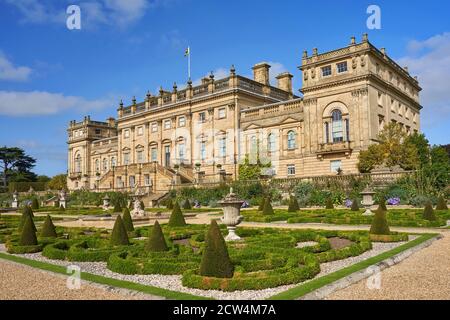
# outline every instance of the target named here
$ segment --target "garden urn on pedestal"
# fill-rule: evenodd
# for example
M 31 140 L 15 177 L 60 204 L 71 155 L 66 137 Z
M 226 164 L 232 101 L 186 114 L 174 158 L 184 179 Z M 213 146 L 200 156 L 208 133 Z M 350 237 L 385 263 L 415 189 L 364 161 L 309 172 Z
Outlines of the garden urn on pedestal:
M 237 224 L 240 224 L 243 218 L 240 214 L 240 209 L 244 201 L 240 200 L 233 192 L 233 188 L 230 188 L 230 192 L 223 200 L 218 202 L 222 206 L 224 214 L 221 218 L 221 221 L 226 225 L 228 230 L 228 234 L 225 238 L 226 241 L 237 241 L 241 239 L 235 232 Z
M 16 191 L 14 191 L 13 195 L 12 208 L 18 208 L 18 192 Z
M 362 195 L 363 199 L 361 203 L 365 208 L 366 210 L 363 214 L 363 215 L 368 216 L 373 215 L 373 213 L 370 209 L 370 207 L 374 204 L 373 195 L 376 193 L 373 191 L 368 187 L 366 187 L 360 194 Z
M 106 194 L 103 199 L 103 210 L 108 210 L 110 206 L 110 199 L 108 195 Z

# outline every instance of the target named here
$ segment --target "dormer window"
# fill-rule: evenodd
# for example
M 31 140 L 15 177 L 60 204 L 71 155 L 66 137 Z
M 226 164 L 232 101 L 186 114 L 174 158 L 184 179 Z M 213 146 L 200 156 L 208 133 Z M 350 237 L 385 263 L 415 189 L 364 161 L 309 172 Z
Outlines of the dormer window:
M 332 73 L 331 66 L 324 66 L 326 67 L 322 67 L 322 76 L 324 77 L 331 76 Z

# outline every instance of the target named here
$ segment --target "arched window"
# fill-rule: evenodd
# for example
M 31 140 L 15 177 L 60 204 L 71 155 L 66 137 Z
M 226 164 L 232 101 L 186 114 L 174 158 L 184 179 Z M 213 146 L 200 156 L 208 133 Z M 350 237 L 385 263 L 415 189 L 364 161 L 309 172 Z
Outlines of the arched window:
M 332 111 L 332 135 L 333 143 L 342 142 L 343 140 L 343 132 L 342 115 L 341 111 L 336 109 L 337 110 Z
M 296 144 L 295 137 L 296 136 L 294 130 L 293 132 L 292 130 L 288 132 L 287 137 L 287 148 L 290 149 L 294 149 L 296 148 Z
M 95 162 L 95 171 L 98 172 L 100 171 L 100 163 L 99 159 L 96 159 Z
M 271 132 L 268 136 L 267 143 L 267 148 L 268 152 L 275 152 L 275 135 L 272 133 Z
M 103 161 L 103 169 L 105 172 L 108 168 L 108 163 L 107 158 L 104 158 Z
M 115 157 L 112 157 L 111 160 L 111 168 L 114 168 L 116 165 L 116 161 Z
M 75 171 L 76 173 L 80 173 L 82 171 L 81 169 L 82 165 L 82 161 L 81 156 L 80 154 L 77 154 L 75 158 Z

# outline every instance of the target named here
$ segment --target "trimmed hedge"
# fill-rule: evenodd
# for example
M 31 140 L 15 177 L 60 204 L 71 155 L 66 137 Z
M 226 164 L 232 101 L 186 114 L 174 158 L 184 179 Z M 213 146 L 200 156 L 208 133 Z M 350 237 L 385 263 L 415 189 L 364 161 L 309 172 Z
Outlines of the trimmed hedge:
M 353 199 L 351 207 L 351 211 L 359 211 L 359 208 L 358 201 L 355 197 L 355 199 Z
M 148 238 L 148 240 L 145 246 L 146 251 L 155 252 L 168 251 L 168 248 L 160 225 L 158 221 L 156 220 Z
M 24 224 L 22 230 L 19 243 L 20 246 L 34 246 L 38 245 L 37 237 L 36 236 L 36 232 L 35 228 L 34 223 L 30 215 L 26 215 Z
M 124 208 L 123 211 L 123 222 L 127 231 L 130 232 L 134 231 L 135 230 L 134 227 L 131 216 L 130 212 L 128 208 Z
M 274 213 L 273 206 L 272 208 L 271 202 L 269 198 L 265 198 L 267 199 L 264 202 L 263 215 L 273 215 Z
M 50 216 L 51 215 L 47 215 L 42 228 L 40 235 L 42 237 L 47 237 L 56 238 L 57 236 L 56 229 L 54 225 Z
M 178 202 L 175 202 L 174 205 L 168 224 L 169 226 L 174 227 L 181 227 L 186 226 L 186 222 L 183 215 L 179 205 Z
M 423 214 L 423 219 L 430 221 L 434 221 L 437 219 L 432 206 L 431 202 L 428 201 L 426 205 L 425 206 Z
M 324 208 L 329 209 L 334 209 L 334 207 L 333 202 L 331 198 L 327 198 L 326 201 L 326 207 Z
M 111 246 L 116 246 L 129 245 L 129 241 L 126 228 L 120 215 L 118 215 L 115 222 L 112 232 L 110 243 Z
M 390 231 L 388 223 L 386 216 L 386 211 L 380 210 L 376 210 L 372 223 L 370 230 L 370 234 L 383 235 L 389 235 Z
M 224 278 L 232 278 L 234 268 L 230 260 L 226 243 L 218 226 L 216 220 L 212 220 L 208 232 L 206 236 L 205 245 L 199 271 L 200 275 L 204 276 Z
M 442 195 L 438 199 L 436 207 L 436 210 L 448 210 L 447 202 Z

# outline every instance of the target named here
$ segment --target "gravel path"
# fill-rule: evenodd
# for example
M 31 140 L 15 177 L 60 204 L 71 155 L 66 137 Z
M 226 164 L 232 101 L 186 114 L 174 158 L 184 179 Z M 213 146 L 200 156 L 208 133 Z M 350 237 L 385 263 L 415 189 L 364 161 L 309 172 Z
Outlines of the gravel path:
M 134 296 L 110 292 L 104 289 L 91 284 L 82 283 L 80 289 L 69 289 L 66 284 L 67 277 L 49 273 L 41 270 L 0 259 L 0 300 L 95 300 L 111 300 L 140 299 L 139 295 Z
M 282 292 L 298 285 L 299 284 L 288 285 L 260 290 L 249 290 L 230 292 L 224 292 L 217 290 L 203 290 L 184 287 L 181 282 L 181 275 L 124 275 L 113 272 L 107 269 L 105 262 L 73 262 L 57 260 L 52 260 L 42 256 L 41 253 L 28 254 L 18 255 L 26 258 L 65 266 L 72 265 L 76 265 L 80 267 L 82 272 L 86 272 L 112 278 L 163 288 L 171 290 L 189 293 L 195 295 L 210 297 L 221 300 L 250 300 L 265 299 L 271 296 Z M 398 242 L 396 243 L 373 243 L 373 248 L 359 256 L 321 264 L 321 271 L 315 278 L 320 277 L 387 251 L 388 251 L 406 242 Z M 4 246 L 0 244 L 0 251 L 5 251 Z M 312 279 L 305 282 L 311 281 Z
M 368 280 L 363 280 L 357 283 L 330 295 L 327 299 L 334 300 L 350 299 L 353 300 L 396 300 L 400 299 L 404 300 L 409 299 L 415 300 L 424 299 L 436 300 L 440 299 L 445 300 L 450 300 L 450 232 L 446 231 L 442 233 L 444 238 L 438 241 L 434 241 L 432 245 L 417 252 L 398 264 L 382 271 L 381 274 L 381 285 L 380 289 L 369 289 L 366 284 Z

